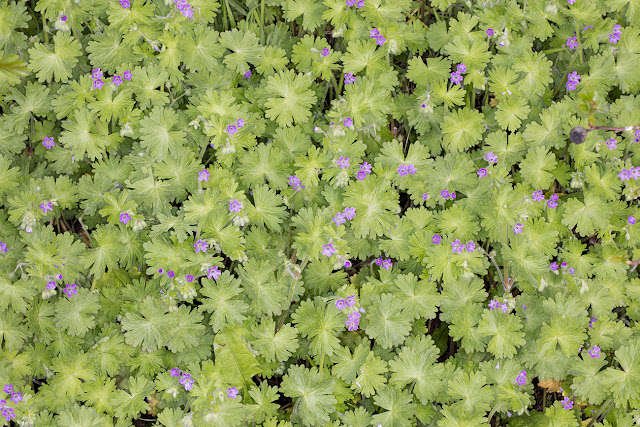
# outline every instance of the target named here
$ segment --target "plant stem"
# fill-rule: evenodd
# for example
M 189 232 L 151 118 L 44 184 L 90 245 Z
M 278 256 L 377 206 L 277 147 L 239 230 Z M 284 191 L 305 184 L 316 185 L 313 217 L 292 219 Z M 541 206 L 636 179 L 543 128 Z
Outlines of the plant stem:
M 613 400 L 614 399 L 610 398 L 604 402 L 601 406 L 598 411 L 587 425 L 586 427 L 592 427 L 597 421 L 605 412 L 606 407 L 613 403 Z M 607 412 L 608 414 L 608 409 Z
M 295 287 L 297 283 L 299 277 L 301 277 L 302 273 L 308 262 L 308 255 L 304 260 L 300 267 L 300 275 L 296 277 L 294 276 L 291 283 L 289 291 L 288 296 L 289 303 L 287 309 L 283 311 L 277 324 L 275 332 L 277 333 L 284 323 L 285 318 L 289 311 L 291 304 Z

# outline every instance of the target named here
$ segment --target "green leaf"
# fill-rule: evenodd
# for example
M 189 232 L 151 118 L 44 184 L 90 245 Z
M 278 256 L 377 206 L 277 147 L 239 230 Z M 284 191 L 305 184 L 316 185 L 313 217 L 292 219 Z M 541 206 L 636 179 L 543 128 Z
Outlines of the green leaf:
M 66 82 L 72 75 L 72 71 L 78 61 L 78 57 L 82 55 L 81 48 L 81 44 L 72 36 L 68 32 L 57 31 L 53 38 L 54 44 L 53 52 L 40 43 L 36 43 L 29 51 L 30 58 L 28 67 L 31 71 L 35 72 L 40 82 L 50 81 L 52 77 L 57 81 Z
M 287 361 L 298 348 L 298 329 L 285 323 L 276 333 L 276 324 L 274 320 L 270 319 L 264 319 L 260 324 L 251 328 L 252 334 L 255 338 L 252 342 L 252 344 L 268 362 L 282 362 Z
M 293 365 L 289 369 L 286 375 L 284 375 L 281 386 L 281 390 L 285 396 L 295 399 L 295 405 L 298 414 L 305 425 L 325 425 L 330 421 L 329 414 L 335 412 L 337 400 L 334 396 L 333 389 L 334 380 L 325 373 L 319 371 L 315 368 L 310 369 L 299 365 Z
M 389 362 L 389 368 L 392 374 L 388 385 L 398 388 L 404 388 L 407 384 L 414 383 L 413 393 L 422 405 L 426 405 L 435 399 L 437 395 L 441 392 L 444 386 L 441 378 L 444 372 L 444 368 L 442 364 L 435 363 L 439 355 L 439 350 L 435 347 L 434 342 L 429 336 L 422 336 L 418 337 L 413 337 L 408 339 L 405 346 L 400 350 L 395 358 Z
M 164 345 L 170 337 L 171 318 L 166 312 L 166 307 L 155 301 L 150 297 L 146 297 L 139 306 L 139 314 L 130 312 L 126 313 L 122 321 L 122 329 L 125 334 L 125 341 L 130 345 L 134 347 L 140 346 L 142 351 L 155 351 Z
M 350 182 L 344 192 L 344 201 L 345 205 L 356 209 L 356 217 L 350 222 L 355 231 L 355 236 L 359 238 L 366 237 L 376 237 L 385 234 L 392 226 L 395 217 L 394 213 L 399 209 L 398 204 L 398 194 L 391 190 L 389 182 L 377 176 L 371 176 L 362 181 L 358 180 Z
M 411 395 L 405 390 L 400 390 L 391 386 L 385 386 L 373 397 L 374 403 L 385 411 L 377 414 L 373 416 L 373 425 L 381 424 L 387 426 L 409 427 L 413 425 L 412 420 L 415 415 L 416 406 L 412 401 Z
M 318 297 L 312 301 L 308 300 L 302 301 L 299 307 L 292 316 L 293 321 L 301 335 L 310 339 L 309 352 L 314 355 L 321 354 L 331 356 L 339 347 L 338 331 L 344 327 L 343 314 L 336 308 L 327 304 Z
M 495 115 L 496 120 L 502 129 L 512 131 L 518 131 L 523 120 L 526 120 L 531 110 L 524 98 L 512 96 L 502 100 L 498 105 L 497 111 Z
M 583 236 L 588 236 L 594 234 L 597 230 L 606 229 L 609 223 L 609 219 L 612 213 L 605 202 L 598 196 L 587 191 L 584 195 L 584 203 L 576 198 L 570 198 L 566 203 L 563 214 L 562 224 L 571 229 L 575 227 L 577 232 Z
M 154 389 L 153 383 L 148 380 L 143 376 L 129 377 L 128 385 L 130 391 L 120 390 L 116 390 L 110 400 L 115 410 L 115 416 L 118 418 L 124 418 L 128 419 L 137 417 L 141 413 L 146 412 L 149 408 L 149 404 L 145 401 L 151 394 Z
M 173 158 L 177 158 L 186 141 L 186 133 L 178 127 L 178 114 L 173 110 L 165 109 L 161 107 L 155 107 L 147 117 L 143 118 L 140 122 L 140 132 L 141 134 L 140 145 L 144 148 L 156 159 L 164 159 L 169 153 Z
M 246 209 L 247 213 L 251 222 L 264 225 L 271 231 L 278 232 L 282 229 L 281 224 L 287 215 L 286 209 L 282 204 L 282 197 L 267 185 L 256 186 L 253 190 L 253 197 L 254 201 L 253 205 L 248 205 Z
M 476 110 L 465 107 L 454 111 L 446 115 L 441 126 L 443 137 L 442 146 L 447 150 L 458 152 L 465 151 L 477 143 L 481 138 L 484 131 L 484 115 Z
M 69 298 L 62 298 L 57 301 L 56 306 L 56 317 L 55 315 L 56 326 L 73 336 L 83 336 L 96 325 L 95 316 L 101 307 L 98 301 L 98 296 L 94 293 L 89 291 L 85 288 L 79 288 L 77 294 Z
M 232 276 L 228 271 L 224 271 L 220 277 L 215 281 L 208 279 L 202 279 L 202 287 L 200 291 L 205 298 L 201 299 L 202 304 L 197 309 L 212 313 L 209 322 L 212 327 L 214 332 L 218 332 L 228 326 L 231 327 L 242 324 L 246 318 L 245 314 L 249 307 L 241 298 L 236 297 L 242 293 L 240 286 L 240 281 Z
M 96 118 L 96 114 L 85 107 L 74 111 L 73 116 L 73 120 L 65 121 L 62 125 L 64 130 L 59 139 L 64 147 L 70 149 L 76 161 L 83 160 L 86 154 L 92 161 L 102 157 L 105 150 L 112 143 L 107 134 L 106 123 L 100 121 Z
M 238 328 L 234 330 L 225 330 L 215 335 L 214 342 L 214 348 L 216 367 L 221 374 L 223 379 L 226 383 L 239 386 L 243 386 L 246 388 L 253 383 L 251 378 L 255 375 L 260 374 L 262 371 L 256 358 L 250 349 L 248 344 Z
M 496 358 L 512 358 L 516 353 L 516 349 L 525 344 L 524 332 L 519 332 L 523 327 L 519 317 L 509 314 L 503 313 L 499 310 L 489 310 L 487 309 L 483 315 L 482 319 L 479 324 L 479 332 L 492 337 L 487 346 L 487 350 L 493 354 Z
M 298 124 L 307 122 L 311 115 L 310 109 L 317 99 L 314 93 L 311 89 L 311 83 L 307 77 L 301 74 L 297 74 L 292 70 L 280 71 L 276 75 L 268 77 L 265 90 L 269 97 L 265 104 L 267 108 L 264 115 L 269 119 L 277 121 L 278 125 L 283 126 L 291 126 L 294 122 Z
M 437 293 L 435 283 L 430 281 L 422 280 L 418 281 L 418 278 L 411 273 L 407 274 L 401 274 L 397 276 L 391 289 L 392 293 L 401 303 L 403 307 L 403 313 L 412 320 L 419 318 L 427 319 L 431 319 L 435 317 L 438 305 L 440 301 L 440 295 Z
M 176 353 L 191 349 L 197 346 L 206 326 L 202 325 L 203 316 L 199 311 L 193 310 L 184 305 L 180 305 L 177 311 L 170 313 L 173 325 L 169 331 L 170 338 L 166 344 L 167 347 L 171 352 Z
M 238 73 L 243 74 L 250 69 L 249 63 L 255 64 L 259 61 L 264 48 L 259 45 L 259 40 L 252 31 L 240 31 L 234 28 L 231 31 L 227 31 L 220 34 L 220 45 L 233 52 L 224 56 L 224 64 Z
M 284 8 L 287 21 L 290 22 L 302 15 L 302 26 L 306 32 L 313 32 L 318 27 L 325 23 L 321 16 L 326 9 L 322 2 L 318 0 L 288 0 Z
M 375 295 L 371 297 L 371 302 L 366 308 L 367 313 L 364 330 L 370 338 L 374 339 L 385 349 L 402 344 L 412 328 L 407 317 L 402 311 L 403 307 L 402 302 L 391 294 L 384 293 L 380 296 Z

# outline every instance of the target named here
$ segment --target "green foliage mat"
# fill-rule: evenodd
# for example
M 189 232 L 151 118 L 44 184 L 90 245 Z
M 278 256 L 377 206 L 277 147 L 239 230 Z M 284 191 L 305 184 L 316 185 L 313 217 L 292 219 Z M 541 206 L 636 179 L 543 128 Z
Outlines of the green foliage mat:
M 0 3 L 0 383 L 0 426 L 386 426 L 632 426 L 640 422 L 640 309 L 638 198 L 640 194 L 640 5 L 637 0 L 137 0 L 5 0 Z

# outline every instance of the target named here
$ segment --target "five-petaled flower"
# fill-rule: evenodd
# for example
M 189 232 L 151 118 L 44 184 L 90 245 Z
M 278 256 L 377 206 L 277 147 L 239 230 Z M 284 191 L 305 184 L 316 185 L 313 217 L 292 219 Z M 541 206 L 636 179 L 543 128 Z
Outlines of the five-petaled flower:
M 53 210 L 53 203 L 50 201 L 43 201 L 40 207 L 40 208 L 44 211 L 42 212 L 46 214 L 48 210 Z
M 539 202 L 543 200 L 544 200 L 545 197 L 542 190 L 538 190 L 533 193 L 532 197 L 534 201 Z
M 442 239 L 438 234 L 435 234 L 432 238 L 432 242 L 435 244 L 440 244 L 440 243 Z
M 345 73 L 344 76 L 344 85 L 356 83 L 355 82 L 355 78 L 353 74 L 351 73 Z
M 513 228 L 513 230 L 516 235 L 522 232 L 523 230 L 523 225 L 521 223 L 517 223 Z
M 556 209 L 558 205 L 559 196 L 557 194 L 553 194 L 547 203 L 548 207 L 552 209 Z
M 500 302 L 498 300 L 492 299 L 489 303 L 488 305 L 489 309 L 493 310 L 496 309 L 500 306 Z
M 232 387 L 227 390 L 227 397 L 235 399 L 238 395 L 239 392 L 238 391 L 236 387 Z
M 128 81 L 131 81 L 132 77 L 132 75 L 131 71 L 128 71 L 128 70 L 123 73 L 123 78 Z
M 193 387 L 194 380 L 192 379 L 190 374 L 186 373 L 182 373 L 179 382 L 184 386 L 185 390 L 191 390 Z
M 170 370 L 170 374 L 172 377 L 176 377 L 180 376 L 180 369 L 176 367 Z
M 353 127 L 353 120 L 349 117 L 348 117 L 343 120 L 344 127 L 349 127 L 349 128 Z
M 246 79 L 250 79 L 250 78 L 252 74 L 250 70 L 248 71 L 242 76 Z
M 521 372 L 516 379 L 516 383 L 521 386 L 526 384 L 526 378 L 527 372 L 525 371 L 521 371 Z
M 494 34 L 494 30 L 490 28 L 486 30 L 486 34 L 489 36 L 493 36 Z
M 464 250 L 466 246 L 467 245 L 462 244 L 459 239 L 456 239 L 455 241 L 451 243 L 452 249 L 452 253 L 456 253 L 461 254 Z
M 360 180 L 364 180 L 368 174 L 370 174 L 372 169 L 372 165 L 367 163 L 366 161 L 361 165 L 360 170 L 357 174 L 357 179 Z
M 345 300 L 342 299 L 338 299 L 335 304 L 335 307 L 340 310 L 344 309 L 346 307 L 346 303 Z
M 482 168 L 478 170 L 477 173 L 480 178 L 483 178 L 487 176 L 488 174 L 488 172 L 486 168 Z
M 122 7 L 128 9 L 130 6 L 130 1 L 128 0 L 120 0 L 119 2 L 121 6 Z
M 321 55 L 324 57 L 329 56 L 330 54 L 330 50 L 329 48 L 325 48 L 321 51 Z
M 350 161 L 349 157 L 340 156 L 336 162 L 337 165 L 342 169 L 348 168 L 350 165 Z
M 328 243 L 328 244 L 323 245 L 323 248 L 321 252 L 322 254 L 328 256 L 326 257 L 331 257 L 336 251 L 336 249 L 334 248 L 332 243 Z
M 628 219 L 628 224 L 632 225 L 636 224 L 636 220 L 634 216 L 629 216 Z
M 122 224 L 126 224 L 130 221 L 131 217 L 130 214 L 126 212 L 122 212 L 120 215 L 120 222 L 124 223 Z
M 117 88 L 121 83 L 122 85 L 123 81 L 122 77 L 118 75 L 114 75 L 112 78 L 112 82 Z
M 195 253 L 199 253 L 201 251 L 206 253 L 206 252 L 208 248 L 208 243 L 205 241 L 201 239 L 199 239 L 194 243 Z
M 617 148 L 617 140 L 614 138 L 610 138 L 606 143 L 607 146 L 609 150 L 612 150 Z
M 577 88 L 577 84 L 580 82 L 581 76 L 575 71 L 574 71 L 567 76 L 567 81 L 566 86 L 567 90 L 574 90 Z
M 484 159 L 489 162 L 491 163 L 495 163 L 498 161 L 498 157 L 491 151 L 490 152 L 484 155 Z
M 207 274 L 207 278 L 213 278 L 215 281 L 221 275 L 221 271 L 220 271 L 218 266 L 213 266 L 213 267 L 208 269 Z
M 292 187 L 297 191 L 302 188 L 302 189 L 305 188 L 304 185 L 301 184 L 301 180 L 295 175 L 291 175 L 293 176 L 289 176 L 289 185 Z
M 373 28 L 375 29 L 370 30 L 370 37 L 375 39 L 377 44 L 380 45 L 385 45 L 383 44 L 387 41 L 386 40 L 382 35 L 377 28 Z
M 234 125 L 228 125 L 226 131 L 229 135 L 234 135 L 238 131 L 236 126 Z
M 73 284 L 67 283 L 64 290 L 63 291 L 69 298 L 73 295 L 77 294 L 78 293 L 76 284 Z
M 210 172 L 206 169 L 200 171 L 198 177 L 198 181 L 208 181 L 210 176 Z
M 55 145 L 54 138 L 52 137 L 45 137 L 43 143 L 42 143 L 45 148 L 50 149 L 54 147 Z
M 400 164 L 397 169 L 398 173 L 400 176 L 404 176 L 409 174 L 413 175 L 417 172 L 417 168 L 412 164 L 404 165 L 406 164 Z
M 242 209 L 243 205 L 239 200 L 235 199 L 231 201 L 230 200 L 229 207 L 230 212 L 234 212 L 238 213 Z
M 346 301 L 347 308 L 348 307 L 353 307 L 356 303 L 356 299 L 355 295 L 351 295 L 353 296 L 347 296 Z
M 595 345 L 594 344 L 593 348 L 588 351 L 589 355 L 590 353 L 591 358 L 596 358 L 600 357 L 601 353 L 601 349 L 599 346 Z
M 573 409 L 573 403 L 575 403 L 568 398 L 570 397 L 563 397 L 565 398 L 561 401 L 561 405 L 562 403 L 564 409 Z
M 346 222 L 346 218 L 345 217 L 342 213 L 338 212 L 334 218 L 333 217 L 332 221 L 335 222 L 336 226 L 338 226 L 345 223 Z
M 573 36 L 575 37 L 569 37 L 566 42 L 567 47 L 571 50 L 575 50 L 578 47 L 577 36 Z
M 474 252 L 476 247 L 476 244 L 472 241 L 471 241 L 467 243 L 466 248 L 465 248 L 467 252 Z
M 613 33 L 609 34 L 609 39 L 610 43 L 615 44 L 620 40 L 620 36 L 622 35 L 621 29 L 621 25 L 617 24 L 615 24 L 613 28 Z
M 346 207 L 343 211 L 343 213 L 344 217 L 348 220 L 352 220 L 356 215 L 356 211 L 355 207 Z
M 552 262 L 550 265 L 550 270 L 553 271 L 557 271 L 559 267 L 557 263 L 556 262 Z

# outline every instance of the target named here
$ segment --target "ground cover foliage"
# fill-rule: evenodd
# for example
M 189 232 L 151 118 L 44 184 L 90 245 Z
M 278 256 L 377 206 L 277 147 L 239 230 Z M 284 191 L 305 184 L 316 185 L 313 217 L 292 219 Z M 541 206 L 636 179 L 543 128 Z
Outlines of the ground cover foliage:
M 632 426 L 640 419 L 640 310 L 638 195 L 640 125 L 640 9 L 636 0 L 498 0 L 476 1 L 422 0 L 179 0 L 4 0 L 0 6 L 0 338 L 1 425 L 40 426 L 480 426 Z

